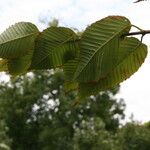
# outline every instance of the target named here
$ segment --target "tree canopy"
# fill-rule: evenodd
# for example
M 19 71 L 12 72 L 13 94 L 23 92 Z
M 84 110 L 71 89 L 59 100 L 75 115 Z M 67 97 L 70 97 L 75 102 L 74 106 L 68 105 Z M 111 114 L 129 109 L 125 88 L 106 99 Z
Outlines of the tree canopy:
M 7 83 L 1 83 L 0 88 L 0 117 L 6 125 L 8 129 L 7 130 L 5 136 L 9 137 L 13 141 L 10 141 L 12 150 L 24 150 L 28 149 L 35 150 L 47 150 L 51 149 L 58 150 L 69 150 L 73 149 L 74 145 L 79 139 L 78 133 L 83 126 L 84 122 L 91 123 L 93 127 L 98 123 L 102 124 L 102 132 L 106 133 L 106 137 L 109 132 L 116 133 L 120 124 L 120 119 L 124 119 L 124 113 L 125 105 L 123 100 L 116 100 L 114 96 L 118 93 L 119 87 L 114 88 L 110 91 L 102 92 L 92 97 L 88 97 L 85 101 L 81 102 L 75 107 L 74 103 L 77 94 L 76 90 L 70 92 L 66 95 L 63 84 L 64 82 L 64 74 L 61 70 L 54 73 L 50 71 L 45 71 L 43 72 L 35 72 L 35 73 L 17 77 L 16 79 L 11 81 Z M 98 126 L 96 130 L 100 129 Z
M 59 70 L 54 72 L 50 70 L 48 71 L 37 71 L 33 73 L 22 75 L 6 83 L 1 83 L 0 88 L 0 136 L 1 144 L 8 146 L 13 150 L 64 150 L 120 150 L 149 150 L 150 138 L 150 124 L 149 122 L 142 125 L 135 122 L 129 123 L 121 127 L 120 120 L 124 118 L 125 103 L 123 99 L 116 99 L 115 96 L 119 91 L 119 87 L 108 90 L 89 97 L 82 101 L 79 101 L 75 106 L 74 103 L 76 101 L 77 91 L 73 90 L 66 94 L 64 87 L 65 77 L 63 71 Z M 10 148 L 3 148 L 6 150 Z

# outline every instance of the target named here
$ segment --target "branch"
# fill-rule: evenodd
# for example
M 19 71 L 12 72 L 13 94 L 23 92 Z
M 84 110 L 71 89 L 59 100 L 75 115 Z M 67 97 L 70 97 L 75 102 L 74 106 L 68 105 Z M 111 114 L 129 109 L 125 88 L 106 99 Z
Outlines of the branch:
M 147 1 L 145 0 L 138 0 L 133 3 L 136 3 L 143 1 Z
M 122 35 L 125 36 L 138 35 L 142 34 L 141 35 L 143 36 L 147 34 L 150 34 L 150 30 L 141 30 L 143 31 L 133 32 Z

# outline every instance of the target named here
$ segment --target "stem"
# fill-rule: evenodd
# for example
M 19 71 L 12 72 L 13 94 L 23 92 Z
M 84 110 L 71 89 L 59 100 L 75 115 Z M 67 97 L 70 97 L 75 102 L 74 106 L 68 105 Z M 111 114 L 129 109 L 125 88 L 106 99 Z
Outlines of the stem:
M 142 31 L 144 30 L 135 25 L 131 25 L 131 26 L 136 28 L 137 29 L 141 31 Z
M 138 35 L 142 34 L 141 35 L 143 36 L 147 34 L 150 34 L 150 30 L 141 30 L 143 31 L 133 32 L 122 35 L 125 36 Z

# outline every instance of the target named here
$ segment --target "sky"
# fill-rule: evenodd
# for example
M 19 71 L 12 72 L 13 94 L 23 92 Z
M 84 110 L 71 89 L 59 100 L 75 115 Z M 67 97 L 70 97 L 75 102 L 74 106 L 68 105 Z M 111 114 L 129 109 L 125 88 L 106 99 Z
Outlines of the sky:
M 109 15 L 119 15 L 126 16 L 131 22 L 131 23 L 140 27 L 143 29 L 150 29 L 150 1 L 142 2 L 138 3 L 134 3 L 133 4 L 134 0 L 0 0 L 0 33 L 2 32 L 11 25 L 17 22 L 24 21 L 32 22 L 37 25 L 40 30 L 43 30 L 47 26 L 38 20 L 43 20 L 50 21 L 54 18 L 58 19 L 61 26 L 72 27 L 76 28 L 80 30 L 85 30 L 86 26 Z M 150 120 L 150 55 L 148 55 L 145 62 L 142 66 L 137 73 L 135 73 L 132 77 L 121 84 L 121 88 L 120 93 L 116 96 L 119 97 L 124 98 L 126 104 L 127 104 L 126 111 L 127 121 L 132 112 L 134 115 L 134 119 L 144 122 Z M 144 38 L 143 43 L 147 44 L 150 50 L 150 35 L 146 35 Z

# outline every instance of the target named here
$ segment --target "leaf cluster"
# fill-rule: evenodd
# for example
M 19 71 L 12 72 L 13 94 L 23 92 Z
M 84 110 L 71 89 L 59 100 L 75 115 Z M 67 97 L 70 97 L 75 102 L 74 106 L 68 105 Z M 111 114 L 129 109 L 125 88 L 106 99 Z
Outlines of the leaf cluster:
M 144 61 L 146 57 L 147 53 L 147 47 L 142 42 L 137 39 L 133 37 L 125 37 L 129 32 L 132 26 L 129 20 L 122 16 L 109 16 L 92 24 L 85 29 L 81 36 L 77 35 L 75 32 L 68 28 L 64 27 L 56 27 L 52 26 L 41 32 L 40 33 L 36 26 L 31 23 L 25 22 L 21 22 L 14 25 L 5 30 L 0 36 L 0 71 L 5 71 L 14 76 L 18 75 L 35 70 L 40 70 L 60 68 L 64 70 L 66 83 L 65 82 L 66 92 L 73 89 L 78 89 L 80 99 L 90 95 L 95 94 L 100 91 L 109 89 L 115 86 L 128 78 L 137 71 Z

